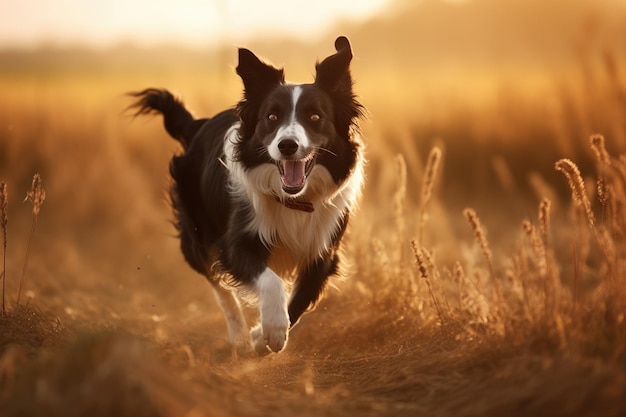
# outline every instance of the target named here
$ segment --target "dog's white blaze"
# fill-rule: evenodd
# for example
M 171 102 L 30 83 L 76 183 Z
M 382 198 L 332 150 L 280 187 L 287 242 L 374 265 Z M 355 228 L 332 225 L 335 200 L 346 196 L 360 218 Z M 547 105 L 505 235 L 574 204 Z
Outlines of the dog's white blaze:
M 364 178 L 364 159 L 360 152 L 353 171 L 345 182 L 337 186 L 328 170 L 323 165 L 316 165 L 309 176 L 303 196 L 314 205 L 315 210 L 311 213 L 290 209 L 281 204 L 276 204 L 276 196 L 284 196 L 277 168 L 272 164 L 264 164 L 253 169 L 246 171 L 241 164 L 233 159 L 234 145 L 238 140 L 239 122 L 230 128 L 226 135 L 224 148 L 226 161 L 223 161 L 230 172 L 230 190 L 234 197 L 253 206 L 254 212 L 247 225 L 247 231 L 258 235 L 264 244 L 268 247 L 280 248 L 290 256 L 286 263 L 283 258 L 276 270 L 281 273 L 287 273 L 297 266 L 296 261 L 307 262 L 323 254 L 331 247 L 333 235 L 341 221 L 345 212 L 353 210 L 359 198 Z
M 271 157 L 276 160 L 280 160 L 284 158 L 278 147 L 279 142 L 286 138 L 295 139 L 299 146 L 298 150 L 294 156 L 296 159 L 300 159 L 306 156 L 310 148 L 310 142 L 305 129 L 298 121 L 296 116 L 297 104 L 302 92 L 302 87 L 298 85 L 294 85 L 292 92 L 292 107 L 290 115 L 285 124 L 280 126 L 276 134 L 268 147 L 268 151 Z
M 298 101 L 302 93 L 302 87 L 299 85 L 295 85 L 294 87 L 293 85 L 292 96 L 292 111 L 290 117 L 290 122 L 292 122 L 293 123 L 296 119 L 296 110 Z
M 255 346 L 262 345 L 268 345 L 273 351 L 277 352 L 283 349 L 287 341 L 287 334 L 289 326 L 289 319 L 287 306 L 288 300 L 285 285 L 282 279 L 269 268 L 266 268 L 257 279 L 255 283 L 255 288 L 258 295 L 263 341 L 254 340 Z M 258 331 L 252 333 L 252 337 L 256 339 L 260 336 Z

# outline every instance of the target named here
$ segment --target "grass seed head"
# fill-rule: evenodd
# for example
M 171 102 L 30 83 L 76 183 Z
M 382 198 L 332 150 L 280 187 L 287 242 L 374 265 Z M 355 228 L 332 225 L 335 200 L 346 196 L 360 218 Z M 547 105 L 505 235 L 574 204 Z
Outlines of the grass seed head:
M 608 201 L 608 186 L 607 181 L 603 178 L 598 178 L 596 186 L 597 196 L 599 202 L 603 205 L 605 205 Z
M 424 258 L 422 250 L 419 246 L 419 244 L 416 240 L 412 239 L 411 244 L 420 274 L 423 279 L 428 280 L 429 276 L 426 261 Z
M 27 192 L 27 195 L 25 199 L 31 201 L 33 205 L 32 213 L 35 218 L 37 217 L 40 211 L 42 205 L 46 197 L 45 189 L 43 189 L 41 177 L 39 174 L 34 174 L 31 186 L 31 190 Z
M 591 147 L 599 162 L 608 166 L 611 166 L 611 159 L 609 154 L 606 149 L 604 136 L 600 134 L 595 134 L 590 137 Z
M 405 218 L 404 216 L 406 205 L 407 177 L 407 169 L 406 162 L 402 154 L 398 154 L 395 159 L 398 175 L 398 187 L 394 196 L 394 210 L 396 225 L 401 236 L 404 232 L 405 226 Z
M 585 185 L 579 169 L 576 164 L 569 159 L 564 158 L 555 163 L 555 169 L 565 175 L 572 193 L 572 198 L 576 205 L 583 208 L 587 216 L 591 228 L 595 228 L 595 217 L 591 209 L 591 205 L 586 193 Z
M 436 181 L 438 171 L 442 156 L 442 152 L 441 149 L 435 146 L 430 151 L 426 166 L 423 184 L 422 193 L 422 204 L 426 204 L 432 196 L 432 192 Z
M 422 245 L 423 231 L 425 226 L 427 214 L 426 209 L 428 203 L 432 197 L 433 191 L 442 157 L 442 152 L 440 148 L 435 146 L 431 150 L 428 158 L 423 181 L 420 205 L 419 210 L 419 219 L 418 242 Z
M 486 234 L 482 227 L 479 219 L 475 211 L 470 208 L 466 208 L 463 212 L 471 227 L 474 233 L 476 241 L 478 244 L 484 256 L 490 264 L 492 261 L 492 253 L 489 247 L 487 239 Z
M 551 220 L 550 217 L 551 205 L 551 201 L 547 198 L 543 198 L 539 206 L 539 212 L 538 216 L 540 228 L 541 235 L 545 246 L 547 246 L 550 233 L 550 224 Z

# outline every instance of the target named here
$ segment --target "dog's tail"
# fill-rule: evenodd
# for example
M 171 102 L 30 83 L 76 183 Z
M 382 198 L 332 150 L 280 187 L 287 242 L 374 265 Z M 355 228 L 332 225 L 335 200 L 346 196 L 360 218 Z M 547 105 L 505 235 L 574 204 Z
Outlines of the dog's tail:
M 173 96 L 168 90 L 162 89 L 149 88 L 142 91 L 129 93 L 129 95 L 137 99 L 134 103 L 129 106 L 129 109 L 136 109 L 134 116 L 162 113 L 165 128 L 169 135 L 180 142 L 186 150 L 192 139 L 188 133 L 194 121 L 193 117 L 180 100 Z

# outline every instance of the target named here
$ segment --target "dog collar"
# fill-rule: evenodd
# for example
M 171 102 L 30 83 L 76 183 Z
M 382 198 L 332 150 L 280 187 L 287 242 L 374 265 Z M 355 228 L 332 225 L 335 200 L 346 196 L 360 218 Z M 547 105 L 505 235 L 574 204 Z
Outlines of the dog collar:
M 314 207 L 312 203 L 307 201 L 301 201 L 293 198 L 289 198 L 282 200 L 275 196 L 275 200 L 281 203 L 286 207 L 290 209 L 302 211 L 309 213 L 314 212 Z

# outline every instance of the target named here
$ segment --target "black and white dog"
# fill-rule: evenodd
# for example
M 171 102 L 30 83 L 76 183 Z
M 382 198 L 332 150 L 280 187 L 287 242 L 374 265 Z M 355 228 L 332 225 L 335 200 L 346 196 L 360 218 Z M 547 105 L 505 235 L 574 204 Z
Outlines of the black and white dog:
M 137 114 L 161 113 L 168 133 L 182 144 L 184 152 L 171 160 L 170 171 L 173 180 L 170 193 L 180 235 L 182 252 L 191 267 L 208 278 L 213 285 L 217 299 L 225 315 L 231 344 L 235 348 L 254 348 L 260 353 L 281 351 L 286 346 L 289 330 L 304 313 L 315 305 L 330 276 L 339 272 L 340 242 L 362 189 L 364 159 L 358 124 L 364 110 L 355 97 L 349 66 L 353 55 L 347 37 L 338 37 L 335 42 L 336 53 L 317 63 L 315 81 L 311 84 L 293 84 L 285 82 L 283 70 L 265 63 L 247 49 L 239 49 L 239 62 L 236 71 L 245 84 L 243 98 L 234 108 L 222 112 L 209 119 L 195 119 L 168 90 L 147 89 L 135 94 Z M 248 331 L 237 296 L 241 291 L 230 292 L 233 288 L 242 289 L 257 300 L 260 313 L 260 323 Z

